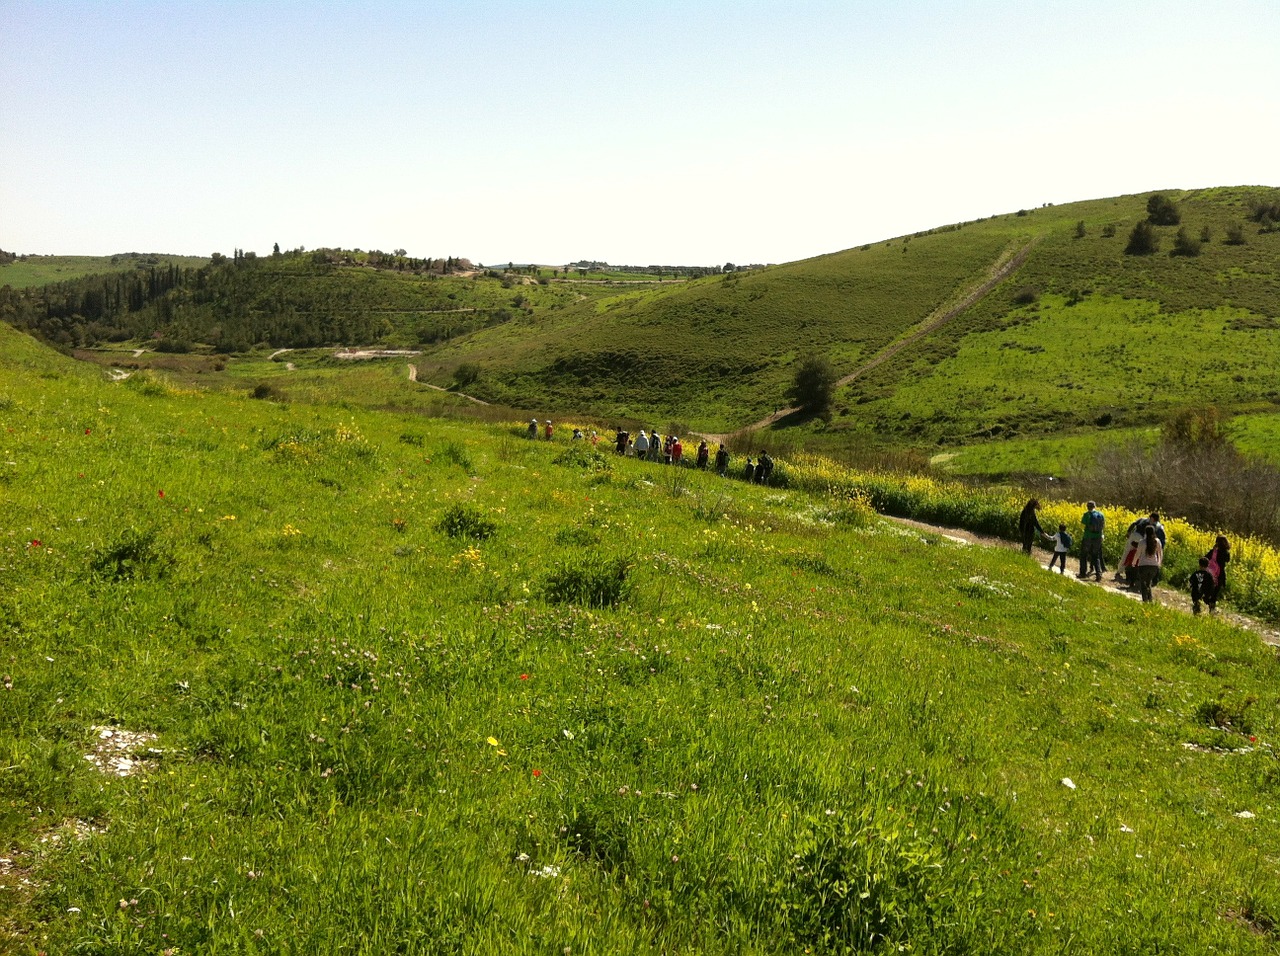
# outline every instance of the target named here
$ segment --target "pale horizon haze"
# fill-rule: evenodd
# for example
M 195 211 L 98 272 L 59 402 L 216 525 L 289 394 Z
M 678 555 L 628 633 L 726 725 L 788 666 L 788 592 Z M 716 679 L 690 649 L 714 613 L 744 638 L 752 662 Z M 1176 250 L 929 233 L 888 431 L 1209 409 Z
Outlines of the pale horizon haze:
M 951 0 L 812 2 L 476 2 L 470 3 L 0 2 L 0 248 L 18 253 L 104 255 L 130 251 L 191 254 L 335 246 L 408 251 L 409 255 L 558 264 L 585 258 L 624 264 L 704 265 L 791 261 L 933 227 L 1026 208 L 1151 190 L 1280 183 L 1280 57 L 1280 4 L 1272 0 L 1205 2 Z

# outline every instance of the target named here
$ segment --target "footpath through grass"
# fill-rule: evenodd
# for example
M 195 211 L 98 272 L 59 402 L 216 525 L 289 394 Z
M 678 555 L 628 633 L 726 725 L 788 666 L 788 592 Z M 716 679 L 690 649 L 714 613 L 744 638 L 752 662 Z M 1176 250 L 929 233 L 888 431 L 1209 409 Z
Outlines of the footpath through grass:
M 519 437 L 519 430 L 344 409 L 293 407 L 176 390 L 152 379 L 112 383 L 0 329 L 0 488 L 6 508 L 0 548 L 0 858 L 0 946 L 16 952 L 330 953 L 651 952 L 1274 952 L 1280 910 L 1276 656 L 1247 632 L 1074 586 L 1007 552 L 962 547 L 880 522 L 862 501 L 767 489 Z M 84 756 L 102 748 L 102 728 L 156 736 L 133 745 L 131 774 L 104 773 Z

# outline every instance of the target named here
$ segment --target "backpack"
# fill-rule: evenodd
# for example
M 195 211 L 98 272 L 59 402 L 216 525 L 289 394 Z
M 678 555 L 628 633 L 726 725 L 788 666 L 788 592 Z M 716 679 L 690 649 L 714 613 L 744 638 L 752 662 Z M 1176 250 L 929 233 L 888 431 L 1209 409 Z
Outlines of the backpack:
M 1087 516 L 1087 528 L 1090 533 L 1102 533 L 1104 525 L 1104 515 L 1095 509 L 1089 512 Z
M 1069 532 L 1063 531 L 1058 533 L 1059 535 L 1061 542 L 1065 549 L 1069 551 L 1073 544 L 1073 538 Z

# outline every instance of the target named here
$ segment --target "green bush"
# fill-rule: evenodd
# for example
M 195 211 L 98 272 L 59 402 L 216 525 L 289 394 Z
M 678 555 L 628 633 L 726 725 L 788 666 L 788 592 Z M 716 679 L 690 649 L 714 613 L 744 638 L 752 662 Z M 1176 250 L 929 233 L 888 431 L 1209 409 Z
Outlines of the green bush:
M 572 604 L 589 607 L 616 607 L 628 597 L 633 586 L 629 578 L 633 565 L 629 559 L 619 556 L 604 558 L 598 556 L 579 561 L 563 561 L 545 582 L 544 593 L 549 603 Z
M 476 540 L 486 540 L 495 534 L 499 526 L 476 507 L 463 504 L 454 504 L 447 509 L 437 524 L 437 529 L 451 538 L 464 538 Z

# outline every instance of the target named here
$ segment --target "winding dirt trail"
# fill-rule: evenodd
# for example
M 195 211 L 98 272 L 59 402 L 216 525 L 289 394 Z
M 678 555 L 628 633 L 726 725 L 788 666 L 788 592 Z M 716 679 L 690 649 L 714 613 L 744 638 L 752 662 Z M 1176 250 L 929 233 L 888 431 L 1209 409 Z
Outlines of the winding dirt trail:
M 1034 237 L 1021 246 L 1010 246 L 993 262 L 982 279 L 963 294 L 959 300 L 949 300 L 895 340 L 878 351 L 868 360 L 851 372 L 838 379 L 835 386 L 842 387 L 892 358 L 905 348 L 948 323 L 965 312 L 1021 267 L 1039 240 Z M 709 442 L 718 443 L 727 441 L 731 436 L 766 427 L 798 411 L 798 407 L 781 408 L 754 423 L 727 434 L 703 435 Z
M 882 516 L 899 524 L 924 532 L 938 535 L 954 542 L 986 547 L 998 547 L 1010 550 L 1020 549 L 1020 544 L 999 538 L 976 534 L 967 530 L 934 525 L 905 518 Z M 1218 612 L 1218 617 L 1236 626 L 1254 633 L 1266 644 L 1280 647 L 1280 631 L 1262 621 L 1234 611 L 1223 609 Z M 1078 559 L 1069 559 L 1066 579 L 1088 586 L 1101 588 L 1134 600 L 1141 600 L 1137 593 L 1126 590 L 1122 576 L 1117 580 L 1114 571 L 1108 572 L 1100 583 L 1090 578 L 1077 578 L 1072 566 L 1078 567 Z M 1192 613 L 1189 593 L 1160 586 L 1153 588 L 1154 599 L 1165 607 L 1176 609 L 1188 614 Z M 1036 548 L 1033 552 L 1034 559 L 1048 572 L 1048 553 Z
M 457 392 L 426 382 L 419 380 L 417 366 L 411 363 L 407 363 L 408 375 L 409 381 L 426 387 L 432 389 L 466 399 L 478 405 L 487 406 L 489 403 L 476 397 Z

